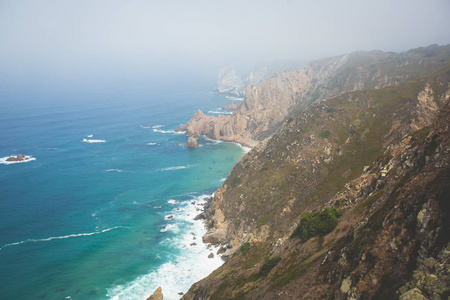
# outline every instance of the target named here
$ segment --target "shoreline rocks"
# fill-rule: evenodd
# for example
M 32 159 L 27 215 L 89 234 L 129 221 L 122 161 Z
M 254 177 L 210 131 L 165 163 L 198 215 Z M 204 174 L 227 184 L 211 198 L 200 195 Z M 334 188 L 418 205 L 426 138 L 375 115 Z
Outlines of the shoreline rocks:
M 9 162 L 14 162 L 28 160 L 29 158 L 22 154 L 18 154 L 16 157 L 12 156 L 7 158 L 6 161 Z

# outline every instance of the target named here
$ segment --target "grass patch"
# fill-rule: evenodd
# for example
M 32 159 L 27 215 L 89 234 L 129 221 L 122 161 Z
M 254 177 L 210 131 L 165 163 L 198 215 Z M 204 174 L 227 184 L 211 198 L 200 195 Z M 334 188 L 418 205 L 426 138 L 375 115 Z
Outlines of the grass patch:
M 299 224 L 290 237 L 292 238 L 296 237 L 300 238 L 301 242 L 305 242 L 309 239 L 313 237 L 318 236 L 322 237 L 334 230 L 338 223 L 338 219 L 342 214 L 341 210 L 334 208 L 325 208 L 323 211 L 311 212 L 303 214 Z

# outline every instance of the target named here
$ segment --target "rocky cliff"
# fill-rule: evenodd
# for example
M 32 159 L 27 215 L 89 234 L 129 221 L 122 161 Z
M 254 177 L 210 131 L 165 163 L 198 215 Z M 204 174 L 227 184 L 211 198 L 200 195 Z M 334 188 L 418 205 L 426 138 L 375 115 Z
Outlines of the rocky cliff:
M 450 65 L 446 63 L 450 54 L 448 46 L 417 49 L 398 55 L 375 52 L 369 54 L 385 65 L 374 72 L 373 59 L 365 60 L 368 53 L 355 53 L 365 63 L 346 56 L 315 63 L 297 73 L 319 97 L 303 95 L 304 109 L 295 113 L 287 112 L 289 118 L 283 121 L 270 137 L 255 146 L 233 169 L 205 212 L 209 229 L 203 241 L 223 245 L 221 250 L 228 259 L 225 264 L 203 280 L 193 285 L 183 299 L 397 299 L 447 299 L 449 292 L 448 268 L 450 233 L 450 127 Z M 328 89 L 313 82 L 313 78 L 322 83 L 327 82 Z M 252 97 L 258 97 L 261 87 L 257 87 Z M 242 110 L 258 104 L 251 101 Z M 319 213 L 319 218 L 312 217 L 312 212 Z M 280 83 L 279 73 L 273 80 Z M 327 97 L 334 93 L 342 94 L 334 97 Z
M 213 92 L 232 95 L 238 97 L 242 97 L 244 93 L 245 86 L 240 76 L 237 75 L 234 68 L 229 65 L 220 69 L 217 81 L 216 86 L 213 91 Z
M 186 135 L 204 135 L 213 139 L 236 142 L 252 147 L 272 134 L 289 115 L 296 111 L 303 109 L 312 103 L 351 91 L 369 89 L 377 89 L 403 82 L 428 73 L 438 68 L 444 62 L 450 60 L 449 53 L 449 46 L 431 46 L 426 48 L 421 48 L 398 54 L 378 51 L 366 52 L 356 52 L 348 55 L 316 61 L 297 71 L 287 71 L 274 74 L 256 86 L 248 85 L 245 90 L 245 99 L 231 115 L 214 117 L 206 115 L 199 111 L 184 125 L 180 126 L 179 131 L 186 131 Z

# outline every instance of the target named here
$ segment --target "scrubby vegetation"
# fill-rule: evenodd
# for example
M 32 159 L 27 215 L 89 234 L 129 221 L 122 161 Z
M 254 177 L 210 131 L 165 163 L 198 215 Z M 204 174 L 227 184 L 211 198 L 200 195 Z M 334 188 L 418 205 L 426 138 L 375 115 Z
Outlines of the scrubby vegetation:
M 258 274 L 259 277 L 263 277 L 268 275 L 271 270 L 281 261 L 281 257 L 280 256 L 276 256 L 270 259 L 267 259 L 261 268 Z
M 334 230 L 338 223 L 338 219 L 342 213 L 339 209 L 333 208 L 325 208 L 324 210 L 315 212 L 311 212 L 303 214 L 298 226 L 292 234 L 291 238 L 298 237 L 300 238 L 301 242 L 305 242 L 309 239 L 316 236 L 324 236 Z
M 246 242 L 248 243 L 244 243 L 240 248 L 240 252 L 243 254 L 241 255 L 246 255 L 250 248 L 250 243 Z

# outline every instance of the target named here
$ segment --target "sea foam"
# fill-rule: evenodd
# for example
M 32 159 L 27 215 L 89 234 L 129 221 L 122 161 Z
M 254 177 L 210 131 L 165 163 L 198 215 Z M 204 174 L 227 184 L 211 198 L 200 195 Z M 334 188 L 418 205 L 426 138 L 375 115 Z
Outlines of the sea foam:
M 169 171 L 176 170 L 185 169 L 193 167 L 192 165 L 187 165 L 185 166 L 179 166 L 169 167 L 161 169 L 159 170 L 162 171 Z
M 87 139 L 85 137 L 82 141 L 82 142 L 91 143 L 105 143 L 106 141 L 107 140 L 93 139 Z
M 174 261 L 165 263 L 155 270 L 151 270 L 148 274 L 140 276 L 131 282 L 123 285 L 118 285 L 107 290 L 107 298 L 115 300 L 147 299 L 158 286 L 161 286 L 165 300 L 180 299 L 180 292 L 186 293 L 192 284 L 203 278 L 222 265 L 223 261 L 220 256 L 216 255 L 218 248 L 214 247 L 207 249 L 201 238 L 206 233 L 206 229 L 202 222 L 193 220 L 209 195 L 205 195 L 180 203 L 179 210 L 172 211 L 175 216 L 174 220 L 166 221 L 171 223 L 166 225 L 163 232 L 172 231 L 175 227 L 170 225 L 178 226 L 179 234 L 167 238 L 160 243 L 167 245 L 180 251 L 180 255 L 178 255 Z M 210 253 L 215 253 L 214 258 L 207 258 Z

